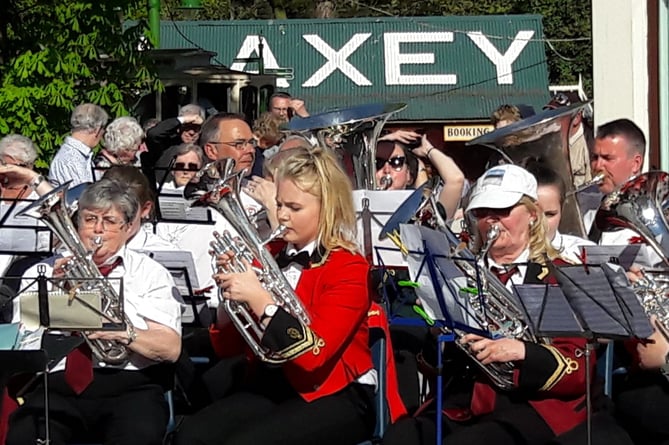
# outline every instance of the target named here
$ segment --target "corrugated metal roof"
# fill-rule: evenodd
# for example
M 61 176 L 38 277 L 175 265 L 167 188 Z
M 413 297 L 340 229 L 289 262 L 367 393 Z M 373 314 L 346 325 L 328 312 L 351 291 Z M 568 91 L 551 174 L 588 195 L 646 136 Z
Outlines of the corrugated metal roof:
M 186 48 L 196 46 L 218 53 L 214 60 L 234 69 L 255 70 L 258 65 L 233 62 L 235 58 L 247 58 L 257 55 L 258 34 L 264 37 L 264 68 L 280 68 L 292 70 L 293 77 L 279 85 L 281 89 L 305 100 L 310 111 L 314 112 L 371 102 L 408 102 L 408 108 L 393 120 L 431 120 L 486 119 L 501 103 L 528 104 L 538 109 L 548 101 L 548 78 L 541 20 L 537 15 L 503 16 L 372 18 L 317 20 L 221 21 L 161 22 L 162 48 Z

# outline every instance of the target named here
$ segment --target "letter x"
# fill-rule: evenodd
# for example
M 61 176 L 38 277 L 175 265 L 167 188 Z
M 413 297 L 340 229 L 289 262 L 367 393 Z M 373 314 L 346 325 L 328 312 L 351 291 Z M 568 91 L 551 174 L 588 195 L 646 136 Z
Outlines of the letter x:
M 327 59 L 327 62 L 318 69 L 307 81 L 303 83 L 302 87 L 315 87 L 319 85 L 336 70 L 338 69 L 358 86 L 371 86 L 372 84 L 364 75 L 346 59 L 361 46 L 371 35 L 371 33 L 363 33 L 359 34 L 355 34 L 338 52 L 331 47 L 316 34 L 305 35 L 302 37 Z

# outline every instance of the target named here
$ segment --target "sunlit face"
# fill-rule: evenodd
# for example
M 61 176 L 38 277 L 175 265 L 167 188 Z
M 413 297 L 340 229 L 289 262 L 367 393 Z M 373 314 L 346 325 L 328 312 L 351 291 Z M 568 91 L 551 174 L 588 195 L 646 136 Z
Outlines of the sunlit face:
M 388 190 L 401 190 L 405 189 L 413 183 L 413 179 L 409 171 L 404 151 L 401 146 L 395 145 L 390 157 L 388 161 L 378 168 L 375 175 L 376 179 L 377 187 Z M 404 161 L 401 166 L 397 167 L 390 166 L 394 159 L 398 159 L 399 158 L 404 158 Z M 392 180 L 390 187 L 384 186 L 384 176 Z
M 547 236 L 549 240 L 553 240 L 558 229 L 562 214 L 561 212 L 560 193 L 559 188 L 553 185 L 540 185 L 537 190 L 538 196 L 538 204 L 542 211 L 547 222 L 548 230 Z
M 205 153 L 211 160 L 219 160 L 229 158 L 235 159 L 236 171 L 246 170 L 250 171 L 253 164 L 255 155 L 254 136 L 248 124 L 242 120 L 236 119 L 221 120 L 218 125 L 219 131 L 219 140 L 206 143 L 204 147 Z
M 130 236 L 131 225 L 126 222 L 122 213 L 114 206 L 107 209 L 79 209 L 79 224 L 78 233 L 85 248 L 93 252 L 92 258 L 95 264 L 100 265 L 117 253 L 127 241 Z M 94 239 L 99 239 L 101 243 L 95 244 Z
M 199 156 L 196 153 L 191 151 L 176 157 L 174 164 L 173 177 L 174 175 L 174 182 L 177 187 L 180 187 L 185 185 L 196 175 L 198 170 L 202 167 Z
M 270 112 L 275 116 L 287 121 L 289 118 L 290 103 L 290 99 L 288 98 L 274 97 L 270 106 Z
M 317 239 L 320 220 L 321 199 L 301 189 L 291 179 L 285 179 L 277 182 L 277 215 L 279 223 L 287 227 L 283 239 L 288 242 L 293 243 L 298 250 Z
M 517 258 L 529 245 L 530 233 L 530 222 L 536 219 L 536 215 L 531 214 L 527 207 L 521 204 L 518 204 L 512 207 L 503 209 L 476 209 L 472 212 L 477 219 L 477 227 L 482 238 L 485 239 L 489 229 L 494 225 L 498 226 L 500 230 L 499 236 L 490 249 L 489 254 L 494 261 L 501 262 L 511 262 Z
M 593 176 L 598 172 L 603 172 L 605 176 L 603 182 L 599 185 L 599 189 L 602 193 L 607 194 L 613 192 L 616 188 L 624 183 L 631 177 L 638 174 L 640 172 L 643 162 L 642 156 L 637 153 L 633 154 L 629 153 L 627 148 L 628 144 L 626 140 L 620 136 L 614 136 L 601 139 L 596 139 L 594 148 L 591 157 L 591 168 Z

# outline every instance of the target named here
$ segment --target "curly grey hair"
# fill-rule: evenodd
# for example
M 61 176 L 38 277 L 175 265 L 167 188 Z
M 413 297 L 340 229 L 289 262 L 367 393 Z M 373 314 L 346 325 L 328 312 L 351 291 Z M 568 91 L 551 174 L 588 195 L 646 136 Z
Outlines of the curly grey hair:
M 94 132 L 104 127 L 108 121 L 109 117 L 106 111 L 97 105 L 90 103 L 84 103 L 76 107 L 71 114 L 70 122 L 72 131 L 81 131 Z
M 32 140 L 22 135 L 16 134 L 11 134 L 0 139 L 0 156 L 6 155 L 11 157 L 20 163 L 26 166 L 33 166 L 35 161 L 37 158 L 37 149 Z
M 106 149 L 113 154 L 117 154 L 121 151 L 136 150 L 144 137 L 144 131 L 135 118 L 127 117 L 120 117 L 111 122 L 107 127 L 104 136 L 104 140 L 103 144 Z

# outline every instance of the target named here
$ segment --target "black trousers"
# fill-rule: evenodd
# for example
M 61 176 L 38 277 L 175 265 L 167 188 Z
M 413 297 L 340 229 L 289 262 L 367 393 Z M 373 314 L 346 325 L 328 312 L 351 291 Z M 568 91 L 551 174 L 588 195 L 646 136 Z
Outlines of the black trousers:
M 492 443 L 496 445 L 544 445 L 554 437 L 554 433 L 541 417 L 530 405 L 526 403 L 502 400 L 499 395 L 494 413 L 464 422 L 455 422 L 442 415 L 442 434 L 445 444 L 452 445 L 468 445 Z M 436 443 L 436 418 L 435 411 L 428 411 L 415 418 L 405 418 L 390 426 L 383 438 L 382 445 L 428 445 Z
M 122 371 L 100 372 L 96 370 L 93 382 L 81 395 L 75 395 L 64 380 L 62 371 L 49 376 L 49 420 L 51 445 L 63 445 L 75 441 L 90 441 L 101 442 L 105 445 L 158 445 L 162 443 L 165 433 L 168 417 L 168 411 L 162 386 L 153 383 L 139 371 Z M 25 397 L 25 403 L 14 412 L 10 418 L 6 445 L 21 445 L 37 443 L 37 439 L 45 439 L 44 387 L 40 386 Z
M 173 445 L 280 445 L 353 445 L 370 438 L 374 425 L 374 392 L 371 386 L 354 383 L 337 393 L 309 402 L 304 401 L 290 386 L 282 375 L 281 369 L 276 369 L 268 373 L 262 373 L 243 390 L 216 401 L 183 421 L 174 437 Z
M 658 372 L 648 372 L 636 372 L 628 376 L 621 382 L 615 382 L 620 389 L 614 396 L 617 419 L 627 430 L 636 443 L 641 443 L 645 445 L 660 444 L 669 444 L 669 419 L 667 415 L 669 411 L 669 381 Z

